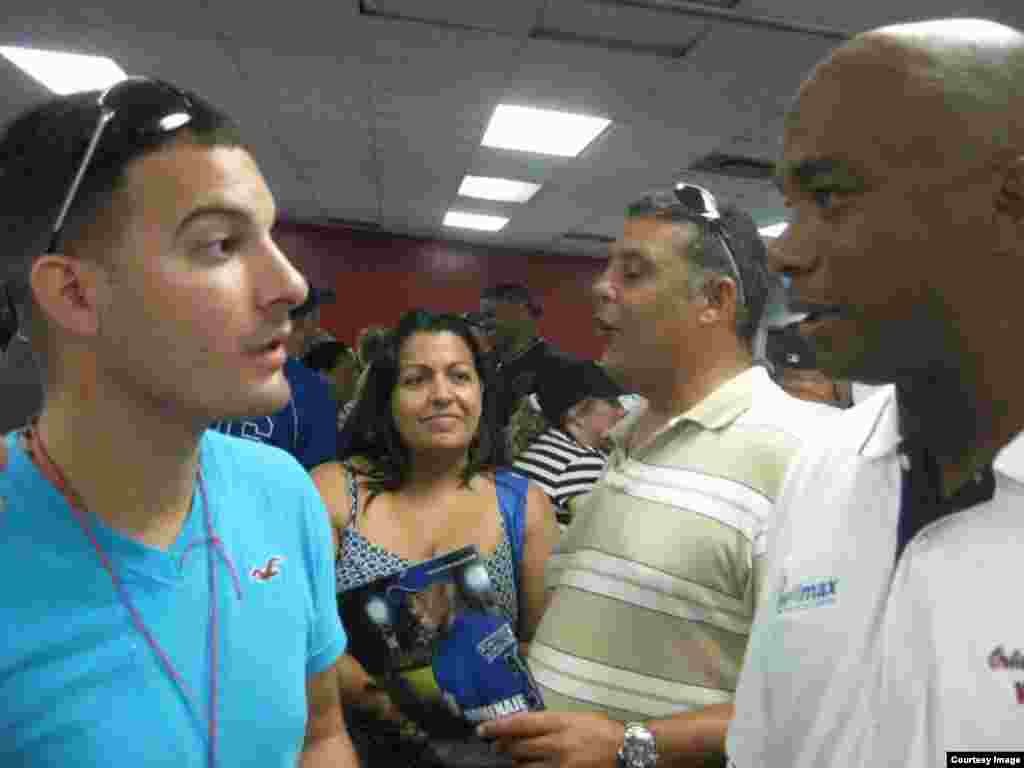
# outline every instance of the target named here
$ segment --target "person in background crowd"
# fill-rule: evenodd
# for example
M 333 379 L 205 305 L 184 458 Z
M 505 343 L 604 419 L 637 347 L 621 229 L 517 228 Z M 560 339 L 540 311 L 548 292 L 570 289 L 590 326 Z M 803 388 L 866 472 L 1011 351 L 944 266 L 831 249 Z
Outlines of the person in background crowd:
M 316 346 L 325 343 L 338 341 L 334 335 L 321 327 L 317 327 L 311 335 L 308 347 L 310 351 Z M 333 297 L 333 292 L 330 293 Z
M 315 344 L 303 359 L 303 364 L 311 370 L 321 375 L 330 386 L 332 395 L 339 408 L 338 428 L 341 429 L 348 414 L 354 406 L 357 385 L 360 372 L 359 360 L 354 351 L 344 343 L 332 340 Z
M 504 432 L 508 456 L 516 457 L 526 450 L 530 443 L 550 428 L 550 424 L 541 411 L 538 403 L 535 402 L 535 396 L 520 399 L 519 405 L 512 416 L 509 424 Z
M 547 341 L 538 335 L 537 321 L 542 315 L 542 307 L 533 298 L 526 286 L 518 283 L 502 283 L 485 290 L 481 296 L 480 309 L 485 326 L 494 325 L 494 336 L 496 381 L 500 388 L 498 422 L 500 428 L 505 430 L 521 400 L 535 391 L 535 377 L 547 367 L 558 364 L 566 357 Z
M 358 335 L 357 348 L 357 360 L 359 364 L 359 371 L 352 398 L 348 402 L 339 412 L 338 422 L 339 428 L 337 443 L 337 455 L 345 455 L 354 436 L 354 430 L 349 421 L 349 417 L 358 403 L 365 386 L 373 361 L 386 354 L 390 347 L 392 329 L 381 326 L 371 326 L 361 330 Z
M 338 548 L 337 577 L 340 602 L 344 603 L 345 593 L 418 561 L 472 544 L 479 549 L 503 610 L 521 642 L 530 641 L 546 605 L 543 569 L 559 534 L 549 500 L 538 487 L 505 468 L 504 447 L 494 425 L 494 394 L 484 380 L 480 351 L 466 323 L 456 316 L 414 311 L 403 316 L 385 349 L 372 362 L 359 403 L 348 421 L 355 435 L 342 461 L 330 464 L 322 488 L 332 517 Z M 361 731 L 380 739 L 382 730 L 373 724 L 373 718 L 400 719 L 395 705 L 368 675 L 355 648 L 342 670 L 341 683 L 346 702 L 354 706 Z M 383 748 L 401 750 L 400 743 Z
M 530 442 L 527 449 L 515 457 L 514 468 L 537 483 L 555 504 L 559 523 L 564 529 L 571 521 L 570 503 L 590 491 L 603 473 L 606 462 L 605 449 L 609 432 L 626 414 L 618 399 L 623 392 L 599 366 L 590 361 L 568 361 L 560 367 L 547 369 L 537 380 L 537 398 L 548 428 Z
M 339 704 L 336 664 L 347 644 L 334 606 L 330 530 L 326 509 L 307 473 L 288 455 L 208 430 L 213 421 L 275 412 L 291 395 L 282 370 L 289 309 L 303 302 L 308 286 L 271 238 L 276 204 L 235 123 L 199 96 L 161 81 L 130 77 L 103 91 L 55 97 L 18 115 L 0 134 L 0 252 L 5 270 L 26 289 L 24 327 L 45 372 L 43 409 L 27 428 L 4 436 L 8 460 L 0 479 L 0 537 L 6 543 L 5 562 L 17 581 L 0 602 L 0 734 L 0 764 L 6 766 L 81 765 L 174 767 L 208 765 L 322 768 L 356 765 Z
M 482 352 L 488 357 L 494 355 L 494 336 L 496 327 L 494 316 L 480 312 L 468 312 L 463 314 L 463 318 L 469 326 Z
M 321 314 L 320 309 L 323 305 L 336 303 L 336 293 L 331 289 L 322 289 L 311 286 L 309 295 L 306 302 L 302 306 L 295 309 L 292 314 L 293 327 L 292 334 L 288 342 L 288 351 L 290 356 L 299 361 L 309 352 L 313 345 L 322 341 L 333 340 L 332 336 L 320 327 Z
M 357 335 L 355 349 L 359 358 L 363 371 L 382 353 L 388 349 L 392 329 L 384 326 L 376 325 L 363 328 Z
M 818 366 L 831 377 L 888 386 L 832 422 L 826 439 L 814 442 L 794 464 L 780 498 L 763 603 L 752 632 L 728 741 L 729 757 L 738 768 L 775 765 L 796 768 L 896 765 L 920 768 L 947 764 L 953 750 L 1021 750 L 1024 731 L 1024 686 L 1019 661 L 1024 645 L 1024 612 L 1009 608 L 1001 588 L 1024 580 L 1024 456 L 1019 435 L 1024 423 L 1024 376 L 1015 350 L 1024 329 L 1018 307 L 1024 256 L 1024 33 L 993 22 L 958 18 L 887 27 L 857 36 L 820 63 L 801 86 L 786 121 L 778 178 L 792 216 L 773 256 L 773 267 L 791 278 L 791 291 L 811 312 L 801 328 L 814 342 Z
M 20 327 L 19 318 L 24 316 L 25 295 L 14 296 L 18 292 L 16 285 L 6 284 L 0 292 L 0 321 L 2 327 L 0 342 L 0 381 L 2 385 L 3 398 L 0 402 L 0 434 L 25 426 L 38 414 L 42 406 L 43 394 L 42 372 L 24 330 Z
M 817 367 L 813 346 L 797 323 L 778 329 L 770 330 L 767 335 L 766 356 L 772 367 L 772 377 L 786 392 L 798 398 L 827 404 L 840 408 L 849 408 L 853 403 L 850 382 L 831 378 Z
M 784 391 L 800 399 L 822 403 L 842 409 L 850 408 L 853 404 L 850 382 L 831 378 L 821 370 L 783 367 L 776 371 L 775 380 Z
M 753 360 L 753 341 L 767 300 L 766 252 L 752 217 L 731 206 L 720 211 L 711 193 L 697 186 L 679 183 L 675 188 L 649 194 L 629 208 L 622 237 L 612 246 L 608 265 L 595 285 L 596 323 L 607 340 L 604 367 L 626 389 L 646 397 L 646 405 L 630 413 L 612 433 L 614 448 L 604 475 L 565 534 L 547 569 L 552 599 L 530 647 L 529 662 L 550 711 L 512 716 L 484 725 L 480 731 L 521 762 L 560 766 L 624 764 L 646 768 L 659 764 L 721 763 L 732 700 L 760 590 L 773 505 L 789 462 L 806 438 L 823 427 L 833 409 L 791 398 Z
M 462 315 L 478 344 L 481 350 L 483 359 L 488 372 L 487 378 L 492 381 L 497 382 L 497 373 L 498 359 L 494 341 L 495 325 L 493 316 L 478 312 L 469 312 Z
M 319 375 L 300 362 L 298 355 L 308 348 L 309 335 L 316 326 L 315 318 L 320 300 L 329 300 L 330 293 L 312 290 L 303 304 L 291 310 L 290 317 L 295 326 L 286 343 L 288 358 L 285 364 L 284 373 L 290 385 L 291 398 L 285 407 L 273 415 L 218 422 L 212 427 L 225 434 L 275 446 L 291 454 L 309 471 L 334 459 L 337 454 L 337 441 L 338 405 L 332 395 L 331 386 Z
M 813 346 L 802 324 L 810 315 L 802 306 L 790 296 L 788 275 L 771 274 L 769 282 L 769 290 L 761 331 L 756 340 L 756 362 L 766 367 L 774 380 L 788 393 L 800 399 L 823 403 L 840 408 L 849 408 L 853 402 L 850 382 L 832 379 L 818 369 Z M 775 238 L 765 238 L 764 241 L 770 260 L 777 249 Z

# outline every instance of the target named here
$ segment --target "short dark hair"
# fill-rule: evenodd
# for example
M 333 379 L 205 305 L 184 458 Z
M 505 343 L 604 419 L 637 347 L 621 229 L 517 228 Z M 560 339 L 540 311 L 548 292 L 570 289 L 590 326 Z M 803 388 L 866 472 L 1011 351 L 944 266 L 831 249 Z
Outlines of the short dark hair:
M 36 257 L 44 253 L 61 205 L 85 153 L 99 116 L 99 91 L 89 91 L 53 98 L 23 112 L 7 124 L 0 135 L 0 198 L 5 202 L 0 209 L 0 250 L 3 262 L 0 278 L 24 282 Z M 154 135 L 125 146 L 100 142 L 68 212 L 63 241 L 73 240 L 80 232 L 81 227 L 109 202 L 121 182 L 128 162 L 187 136 L 193 142 L 208 145 L 244 146 L 238 127 L 226 114 L 194 93 L 183 91 L 192 102 L 195 112 L 192 120 L 183 130 Z
M 512 282 L 505 282 L 489 287 L 482 292 L 481 299 L 497 300 L 526 306 L 534 318 L 539 318 L 543 313 L 542 306 L 534 299 L 526 284 Z
M 719 206 L 720 223 L 732 251 L 743 287 L 745 304 L 737 307 L 736 333 L 738 338 L 748 344 L 752 343 L 762 320 L 769 293 L 769 275 L 767 265 L 767 250 L 753 217 L 736 206 L 728 203 Z M 728 277 L 735 277 L 727 254 L 711 223 L 679 207 L 658 210 L 652 209 L 646 196 L 630 206 L 628 215 L 638 217 L 649 216 L 674 222 L 693 224 L 697 234 L 688 244 L 685 255 L 698 277 L 711 273 Z
M 392 414 L 392 397 L 399 378 L 399 354 L 405 342 L 416 333 L 438 334 L 448 332 L 458 335 L 471 350 L 475 369 L 482 385 L 482 409 L 477 435 L 461 480 L 467 484 L 477 473 L 493 470 L 507 463 L 506 447 L 497 427 L 497 393 L 481 351 L 466 322 L 454 314 L 437 314 L 424 310 L 414 310 L 404 314 L 382 350 L 371 362 L 359 400 L 346 425 L 351 430 L 352 440 L 341 456 L 342 460 L 355 457 L 366 459 L 371 465 L 369 488 L 375 493 L 397 490 L 409 479 L 410 459 L 408 448 L 403 444 Z
M 315 345 L 302 359 L 303 364 L 312 370 L 320 372 L 332 371 L 343 359 L 349 362 L 354 366 L 358 367 L 358 361 L 355 354 L 349 346 L 343 342 L 335 341 L 324 341 Z
M 362 365 L 369 366 L 378 356 L 387 353 L 394 330 L 383 326 L 372 326 L 367 328 L 365 333 L 359 341 L 357 353 Z

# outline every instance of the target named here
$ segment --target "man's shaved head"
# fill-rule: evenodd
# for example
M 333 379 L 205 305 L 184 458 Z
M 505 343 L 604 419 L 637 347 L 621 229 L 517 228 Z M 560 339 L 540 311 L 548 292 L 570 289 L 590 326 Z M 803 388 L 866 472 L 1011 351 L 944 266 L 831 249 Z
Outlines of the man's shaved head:
M 1024 34 L 990 20 L 952 19 L 891 26 L 867 32 L 841 46 L 815 68 L 801 87 L 786 123 L 778 180 L 791 211 L 789 228 L 777 242 L 774 267 L 790 273 L 795 296 L 821 306 L 828 320 L 810 331 L 824 369 L 832 376 L 874 382 L 919 380 L 923 375 L 970 377 L 995 329 L 1001 333 L 1013 323 L 1024 273 Z M 950 389 L 966 391 L 976 385 L 951 381 Z
M 808 128 L 808 121 L 802 120 L 805 98 L 819 98 L 818 87 L 826 84 L 840 107 L 842 102 L 861 110 L 862 118 L 876 112 L 889 118 L 874 125 L 878 130 L 864 136 L 884 151 L 887 161 L 899 165 L 938 162 L 944 164 L 986 162 L 995 153 L 1018 149 L 1024 144 L 1024 37 L 1015 29 L 990 21 L 971 19 L 950 19 L 890 26 L 867 32 L 842 45 L 817 67 L 801 88 L 786 123 L 789 132 Z M 953 153 L 949 142 L 955 140 L 960 144 Z M 821 128 L 822 119 L 809 121 Z

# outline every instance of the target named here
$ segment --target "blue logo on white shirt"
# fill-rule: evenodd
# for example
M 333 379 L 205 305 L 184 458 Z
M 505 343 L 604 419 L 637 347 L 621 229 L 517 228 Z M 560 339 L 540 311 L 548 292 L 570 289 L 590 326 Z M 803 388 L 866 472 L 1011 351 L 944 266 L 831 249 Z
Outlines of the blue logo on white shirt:
M 838 579 L 827 579 L 819 581 L 810 581 L 797 584 L 791 589 L 786 589 L 785 582 L 778 598 L 778 612 L 813 608 L 834 603 L 837 598 L 837 591 Z

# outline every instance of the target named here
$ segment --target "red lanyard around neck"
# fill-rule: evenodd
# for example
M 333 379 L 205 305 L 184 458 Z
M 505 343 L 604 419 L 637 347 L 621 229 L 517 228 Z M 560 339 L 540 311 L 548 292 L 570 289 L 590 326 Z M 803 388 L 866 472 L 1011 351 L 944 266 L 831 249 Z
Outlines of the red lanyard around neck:
M 95 535 L 83 504 L 47 451 L 38 428 L 29 425 L 24 434 L 30 454 L 43 474 L 65 498 L 108 573 L 122 602 L 129 612 L 136 627 L 159 658 L 166 672 L 173 680 L 197 720 L 201 722 L 199 706 L 189 687 L 145 623 Z M 237 597 L 241 600 L 241 589 L 235 569 L 223 549 L 223 542 L 214 532 L 201 467 L 198 467 L 197 474 L 208 536 L 208 574 L 210 595 L 209 630 L 210 664 L 208 674 L 209 697 L 207 746 L 208 750 L 208 765 L 212 768 L 216 766 L 218 741 L 217 710 L 218 678 L 217 639 L 218 611 L 215 560 L 213 550 L 218 549 L 228 564 L 235 583 Z M 182 561 L 192 545 L 191 543 L 182 556 Z

